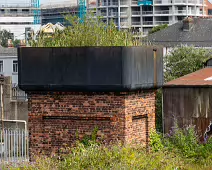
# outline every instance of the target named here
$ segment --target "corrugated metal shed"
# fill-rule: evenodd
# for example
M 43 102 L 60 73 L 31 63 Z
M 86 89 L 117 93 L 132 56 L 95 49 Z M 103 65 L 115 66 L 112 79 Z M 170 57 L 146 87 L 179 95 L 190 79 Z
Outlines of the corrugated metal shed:
M 212 68 L 205 68 L 200 70 L 199 70 L 195 72 L 184 76 L 177 79 L 171 81 L 165 84 L 164 87 L 177 86 L 177 87 L 184 86 L 212 86 Z
M 165 133 L 168 133 L 174 125 L 176 119 L 179 127 L 183 127 L 187 125 L 195 125 L 198 133 L 202 138 L 206 130 L 212 120 L 212 68 L 205 68 L 203 69 L 169 82 L 164 85 L 163 90 L 163 97 L 164 125 L 164 129 Z

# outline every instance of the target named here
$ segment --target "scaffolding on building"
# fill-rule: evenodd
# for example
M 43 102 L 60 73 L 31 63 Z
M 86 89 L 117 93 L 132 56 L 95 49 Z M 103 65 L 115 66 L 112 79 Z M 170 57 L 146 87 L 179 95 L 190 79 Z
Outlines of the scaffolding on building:
M 82 23 L 86 14 L 87 10 L 86 12 L 86 0 L 79 0 L 79 14 L 80 22 Z
M 11 3 L 6 0 L 4 2 L 0 2 L 0 17 L 7 17 L 5 16 L 14 17 L 22 16 L 26 17 L 29 16 L 33 16 L 34 18 L 34 24 L 40 24 L 41 20 L 40 21 L 41 16 L 40 9 L 40 0 L 29 0 L 26 2 L 15 2 Z
M 59 3 L 61 4 L 55 3 L 50 3 L 41 5 L 41 21 L 42 25 L 45 25 L 49 23 L 55 24 L 59 22 L 60 23 L 64 25 L 64 26 L 68 26 L 69 24 L 66 19 L 66 16 L 72 15 L 74 16 L 78 15 L 79 10 L 78 8 L 78 4 L 74 2 L 68 1 L 63 1 Z
M 34 24 L 40 24 L 41 22 L 40 18 L 41 16 L 40 4 L 40 0 L 31 0 L 31 7 L 33 7 L 34 20 Z

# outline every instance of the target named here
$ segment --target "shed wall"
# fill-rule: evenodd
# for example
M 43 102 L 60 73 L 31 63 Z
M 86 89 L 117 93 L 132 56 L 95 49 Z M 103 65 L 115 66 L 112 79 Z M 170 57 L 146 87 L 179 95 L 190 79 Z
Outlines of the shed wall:
M 164 125 L 164 129 L 165 133 L 168 133 L 174 125 L 176 119 L 179 126 L 180 127 L 182 127 L 188 125 L 195 125 L 198 132 L 198 134 L 202 136 L 212 120 L 212 88 L 200 88 L 194 87 L 192 88 L 165 88 L 163 89 L 163 93 Z

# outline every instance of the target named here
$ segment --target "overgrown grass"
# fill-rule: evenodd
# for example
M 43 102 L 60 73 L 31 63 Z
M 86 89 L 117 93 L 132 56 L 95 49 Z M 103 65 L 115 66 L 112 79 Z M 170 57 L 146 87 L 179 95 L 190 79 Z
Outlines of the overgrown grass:
M 195 131 L 193 127 L 188 127 L 184 129 L 174 128 L 169 134 L 164 137 L 160 134 L 153 131 L 151 132 L 150 149 L 148 152 L 140 146 L 124 146 L 120 144 L 109 146 L 101 145 L 97 143 L 91 138 L 89 144 L 85 143 L 79 142 L 76 147 L 69 149 L 69 154 L 58 157 L 58 156 L 51 157 L 41 156 L 37 157 L 36 162 L 30 163 L 32 164 L 19 165 L 19 168 L 5 167 L 2 169 L 21 170 L 19 169 L 30 170 L 80 170 L 84 169 L 89 170 L 109 169 L 118 170 L 122 169 L 131 170 L 135 169 L 138 170 L 177 170 L 181 169 L 196 170 L 212 169 L 212 140 L 210 140 L 204 144 L 199 143 L 198 138 Z

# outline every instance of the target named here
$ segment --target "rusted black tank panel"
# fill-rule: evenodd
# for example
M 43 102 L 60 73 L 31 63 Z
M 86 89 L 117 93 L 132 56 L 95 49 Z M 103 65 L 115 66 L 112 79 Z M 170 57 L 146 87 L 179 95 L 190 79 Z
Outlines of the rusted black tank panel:
M 104 91 L 128 91 L 149 88 L 157 88 L 163 85 L 163 56 L 161 47 L 86 47 L 74 47 L 70 48 L 18 48 L 19 80 L 19 86 L 22 90 L 29 91 Z

